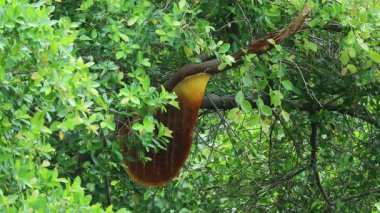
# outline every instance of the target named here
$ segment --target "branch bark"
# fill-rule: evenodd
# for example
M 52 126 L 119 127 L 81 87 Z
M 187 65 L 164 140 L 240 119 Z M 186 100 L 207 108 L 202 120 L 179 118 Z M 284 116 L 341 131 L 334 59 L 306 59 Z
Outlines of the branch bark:
M 362 120 L 379 128 L 379 121 L 374 117 L 365 109 L 357 110 L 354 108 L 348 108 L 344 106 L 335 104 L 322 104 L 322 106 L 308 102 L 302 102 L 304 103 L 296 102 L 284 102 L 283 104 L 291 107 L 296 108 L 302 111 L 309 112 L 315 110 L 317 111 L 323 109 L 327 110 L 331 112 L 336 112 L 343 115 L 348 115 L 355 118 Z M 238 107 L 238 105 L 233 97 L 229 97 L 212 95 L 209 95 L 204 97 L 201 107 L 203 109 L 215 109 L 215 108 L 219 109 L 226 110 Z M 257 108 L 254 96 L 246 99 L 251 103 L 252 108 Z M 362 113 L 357 113 L 356 111 L 360 111 Z
M 222 62 L 217 59 L 208 60 L 198 64 L 194 63 L 187 64 L 180 68 L 164 85 L 167 90 L 171 91 L 180 81 L 188 76 L 203 72 L 214 74 L 226 71 L 237 66 L 241 65 L 242 61 L 242 57 L 245 53 L 241 50 L 231 54 L 231 55 L 236 61 L 233 65 L 226 68 L 222 70 L 218 70 L 218 67 Z M 276 44 L 280 43 L 293 35 L 301 28 L 306 18 L 311 11 L 311 7 L 306 6 L 294 21 L 290 24 L 285 29 L 271 33 L 264 37 L 258 40 L 252 42 L 245 47 L 246 53 L 253 53 L 260 55 L 275 47 L 267 41 L 272 38 Z
M 318 188 L 322 196 L 326 203 L 329 207 L 330 209 L 332 206 L 332 204 L 328 196 L 321 183 L 321 182 L 318 169 L 317 166 L 317 153 L 318 149 L 317 138 L 317 134 L 318 128 L 317 123 L 312 121 L 311 124 L 310 147 L 311 145 L 310 163 L 316 182 Z

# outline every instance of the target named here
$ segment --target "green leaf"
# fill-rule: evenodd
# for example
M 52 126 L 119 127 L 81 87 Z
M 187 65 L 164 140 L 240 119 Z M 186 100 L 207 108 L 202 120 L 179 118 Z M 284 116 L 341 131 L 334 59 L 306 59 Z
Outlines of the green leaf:
M 343 50 L 341 54 L 341 61 L 343 65 L 346 65 L 348 63 L 349 59 L 349 58 L 348 54 L 346 50 Z
M 356 56 L 356 52 L 354 48 L 349 48 L 348 51 L 348 53 L 351 58 L 355 58 Z
M 148 200 L 150 196 L 149 191 L 146 191 L 143 196 L 143 198 L 145 201 Z
M 186 0 L 180 0 L 178 4 L 179 5 L 179 9 L 182 10 L 184 9 L 187 4 Z
M 143 125 L 145 130 L 148 132 L 153 132 L 154 130 L 154 128 L 153 117 L 149 116 L 146 116 L 143 121 Z
M 310 20 L 309 24 L 312 28 L 313 27 L 318 25 L 322 20 L 321 19 L 317 17 L 318 18 L 314 18 L 311 22 Z
M 156 34 L 161 36 L 166 35 L 166 32 L 160 29 L 157 29 L 155 32 Z
M 242 81 L 244 85 L 245 86 L 250 87 L 248 86 L 252 86 L 253 82 L 251 78 L 247 76 L 244 76 L 242 79 Z
M 79 38 L 80 41 L 87 41 L 94 40 L 88 36 L 84 35 L 81 35 Z
M 230 47 L 230 44 L 226 43 L 224 43 L 220 48 L 218 52 L 222 54 L 223 54 L 229 51 Z
M 238 109 L 240 108 L 234 108 L 230 110 L 227 115 L 227 118 L 237 124 L 240 124 L 242 122 L 243 118 L 243 116 L 240 110 Z
M 61 123 L 57 121 L 55 121 L 50 125 L 50 129 L 53 131 L 56 131 L 60 129 L 60 127 Z
M 240 105 L 243 111 L 247 113 L 247 112 L 251 112 L 252 111 L 252 107 L 249 101 L 245 100 L 242 100 L 241 104 Z
M 150 63 L 148 58 L 144 58 L 141 62 L 142 65 L 146 67 L 150 67 L 151 65 L 151 63 Z
M 375 202 L 375 206 L 378 211 L 380 211 L 380 202 L 376 203 Z
M 355 42 L 356 38 L 356 37 L 353 31 L 350 31 L 346 37 L 346 39 L 345 39 L 347 44 L 351 45 Z
M 290 117 L 288 113 L 286 111 L 282 110 L 281 112 L 281 116 L 283 117 L 286 122 L 288 122 Z
M 313 51 L 314 52 L 316 52 L 318 48 L 316 44 L 312 42 L 308 41 L 306 44 L 307 49 L 309 49 Z
M 148 90 L 150 86 L 150 80 L 149 76 L 145 76 L 143 79 L 142 84 L 144 90 Z
M 350 64 L 349 65 L 348 63 L 347 68 L 351 73 L 356 73 L 357 71 L 356 67 L 354 65 Z
M 116 59 L 121 59 L 121 58 L 125 57 L 125 53 L 122 51 L 117 51 L 116 54 Z
M 135 17 L 130 18 L 127 23 L 128 26 L 131 26 L 135 24 L 139 17 L 137 16 L 133 16 Z
M 124 34 L 120 33 L 119 34 L 120 38 L 126 42 L 129 42 L 130 40 L 128 36 Z
M 258 108 L 262 108 L 260 107 L 264 106 L 264 102 L 263 102 L 262 98 L 259 97 L 256 101 L 256 104 Z
M 271 104 L 276 107 L 276 106 L 280 106 L 281 105 L 281 101 L 283 97 L 283 95 L 280 91 L 276 90 L 275 91 L 271 91 L 270 94 Z
M 258 87 L 257 85 L 258 88 L 256 89 L 260 90 L 264 90 L 262 89 L 266 88 L 267 84 L 268 86 L 268 81 L 264 80 L 260 80 L 262 81 L 258 81 Z
M 230 65 L 235 62 L 235 58 L 229 55 L 226 56 L 227 61 L 226 62 L 230 64 Z
M 264 105 L 259 109 L 261 109 L 261 113 L 262 112 L 264 116 L 272 116 L 272 110 L 269 106 L 265 105 Z
M 287 90 L 290 91 L 293 89 L 293 85 L 291 81 L 287 80 L 283 80 L 285 81 L 281 81 L 282 86 Z
M 31 119 L 31 123 L 32 129 L 36 129 L 38 130 L 43 127 L 43 125 L 45 121 L 44 117 L 46 113 L 46 111 L 39 111 L 38 113 L 37 111 Z
M 0 83 L 5 80 L 5 75 L 6 77 L 5 72 L 5 71 L 2 65 L 0 63 Z
M 249 124 L 249 125 L 254 126 L 260 124 L 260 115 L 258 114 L 252 114 L 248 120 Z
M 143 129 L 143 125 L 139 123 L 135 123 L 132 125 L 132 129 L 136 131 L 139 131 Z
M 227 64 L 228 63 L 222 63 L 218 66 L 218 70 L 224 70 L 226 68 Z
M 244 99 L 244 95 L 242 91 L 241 90 L 239 91 L 235 94 L 235 98 L 236 104 L 237 102 L 240 106 L 241 104 Z
M 178 21 L 173 21 L 172 24 L 172 26 L 176 26 L 177 27 L 181 25 L 182 24 Z
M 137 105 L 141 105 L 139 104 L 141 103 L 139 98 L 135 96 L 132 96 L 131 98 L 131 102 Z
M 380 54 L 372 50 L 371 52 L 370 50 L 370 53 L 371 59 L 377 63 L 380 63 Z

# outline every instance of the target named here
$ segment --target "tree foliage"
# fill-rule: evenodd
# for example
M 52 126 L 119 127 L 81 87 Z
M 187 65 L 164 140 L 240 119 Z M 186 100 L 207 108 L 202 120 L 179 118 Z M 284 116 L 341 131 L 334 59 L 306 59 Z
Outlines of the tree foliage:
M 0 0 L 0 208 L 10 212 L 35 210 L 59 212 L 64 211 L 120 211 L 171 211 L 180 212 L 203 211 L 210 212 L 229 211 L 236 212 L 275 211 L 380 211 L 380 149 L 380 47 L 380 5 L 377 0 L 347 1 L 315 1 L 209 0 L 152 1 L 148 0 L 43 0 L 39 1 L 15 0 Z M 184 64 L 199 64 L 203 60 L 199 55 L 219 60 L 219 72 L 214 74 L 208 86 L 199 117 L 191 155 L 178 178 L 162 188 L 147 188 L 134 183 L 124 171 L 126 157 L 120 148 L 119 125 L 128 126 L 132 136 L 122 143 L 138 151 L 139 160 L 150 161 L 144 153 L 165 148 L 170 138 L 170 130 L 155 119 L 153 114 L 169 105 L 178 106 L 175 95 L 162 87 Z M 293 37 L 279 43 L 272 39 L 268 41 L 274 49 L 258 54 L 247 52 L 247 44 L 286 27 L 294 20 L 307 4 L 313 10 L 303 25 Z M 242 61 L 238 62 L 232 53 L 243 51 Z

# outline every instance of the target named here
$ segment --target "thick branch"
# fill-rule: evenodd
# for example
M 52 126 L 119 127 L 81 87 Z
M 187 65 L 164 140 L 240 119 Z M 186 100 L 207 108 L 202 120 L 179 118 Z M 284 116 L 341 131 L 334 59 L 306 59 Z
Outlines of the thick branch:
M 375 126 L 379 128 L 379 124 L 377 119 L 371 115 L 364 109 L 360 110 L 362 113 L 358 113 L 353 109 L 348 109 L 341 105 L 330 104 L 322 105 L 323 106 L 317 105 L 311 103 L 289 102 L 284 102 L 283 104 L 306 112 L 310 112 L 314 110 L 319 110 L 324 109 L 332 112 L 336 112 L 343 115 L 348 115 L 352 117 L 357 118 Z M 219 109 L 226 110 L 238 107 L 238 105 L 233 97 L 224 97 L 213 95 L 208 95 L 210 96 L 205 96 L 202 103 L 201 108 L 206 109 L 215 109 L 215 108 Z M 257 108 L 255 98 L 252 97 L 247 99 L 251 104 L 253 108 Z
M 327 24 L 322 27 L 318 28 L 319 29 L 328 30 L 326 31 L 342 32 L 345 28 L 342 26 L 338 24 L 330 23 L 332 24 Z M 311 29 L 311 27 L 306 24 L 304 24 L 299 30 Z
M 230 97 L 211 95 L 209 95 L 204 97 L 201 107 L 203 109 L 220 109 L 225 110 L 235 108 L 239 105 L 236 102 L 234 97 Z M 256 104 L 254 100 L 254 98 L 248 98 L 247 100 L 250 102 L 253 108 L 256 108 Z
M 170 91 L 183 79 L 188 76 L 203 72 L 214 74 L 221 72 L 226 71 L 234 67 L 239 66 L 242 62 L 242 57 L 245 53 L 241 50 L 231 54 L 235 59 L 236 63 L 231 66 L 227 67 L 223 70 L 218 70 L 218 67 L 222 62 L 217 59 L 208 60 L 201 63 L 195 64 L 196 63 L 187 64 L 180 68 L 164 85 L 166 89 Z M 306 6 L 303 10 L 298 16 L 289 26 L 282 30 L 274 32 L 258 40 L 252 42 L 245 48 L 247 53 L 262 54 L 269 50 L 273 48 L 273 45 L 268 42 L 268 39 L 274 39 L 275 43 L 279 43 L 283 41 L 296 33 L 299 28 L 303 25 L 304 21 L 308 15 L 311 11 L 311 7 Z
M 339 105 L 327 105 L 323 107 L 325 108 L 324 109 L 331 111 L 334 111 L 344 115 L 344 114 L 349 115 L 351 116 L 367 122 L 377 127 L 379 127 L 379 123 L 378 120 L 368 113 L 369 112 L 365 109 L 359 110 L 363 113 L 360 113 L 360 114 L 355 111 L 355 109 L 347 109 Z

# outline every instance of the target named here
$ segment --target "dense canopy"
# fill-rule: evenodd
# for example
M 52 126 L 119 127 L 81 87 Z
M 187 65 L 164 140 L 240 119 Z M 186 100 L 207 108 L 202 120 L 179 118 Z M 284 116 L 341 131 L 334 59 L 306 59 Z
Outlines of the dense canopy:
M 138 0 L 0 0 L 0 208 L 10 212 L 39 210 L 49 212 L 74 211 L 89 212 L 199 212 L 322 212 L 327 211 L 350 212 L 380 212 L 380 3 L 376 0 L 339 1 L 257 0 L 182 0 L 176 1 Z M 131 162 L 137 162 L 141 165 L 151 165 L 154 153 L 166 153 L 176 140 L 194 141 L 181 164 L 176 177 L 164 186 L 158 188 L 143 186 L 134 181 L 125 171 L 131 171 Z M 197 115 L 198 110 L 183 105 L 181 94 L 199 96 L 199 86 L 208 82 L 185 84 L 187 78 L 198 74 L 210 76 L 197 118 L 170 120 L 172 109 L 176 108 L 183 115 L 190 110 Z M 195 126 L 195 131 L 180 132 L 188 123 Z M 167 117 L 161 115 L 157 112 L 168 113 Z M 189 122 L 176 125 L 184 120 Z M 144 170 L 136 169 L 136 174 Z

